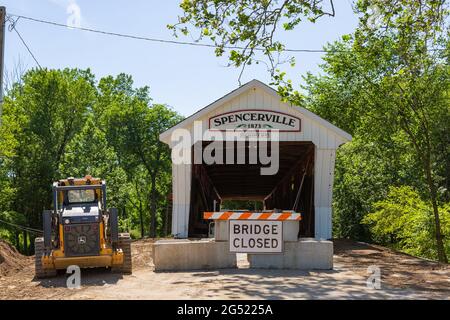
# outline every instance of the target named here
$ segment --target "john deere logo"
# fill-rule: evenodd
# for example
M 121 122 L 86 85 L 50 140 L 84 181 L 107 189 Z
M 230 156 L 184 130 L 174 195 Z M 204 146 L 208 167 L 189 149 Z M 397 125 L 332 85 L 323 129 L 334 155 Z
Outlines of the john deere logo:
M 78 239 L 78 244 L 83 245 L 86 243 L 86 236 L 79 236 Z
M 294 131 L 299 132 L 301 128 L 301 120 L 298 118 L 284 113 L 266 110 L 241 110 L 217 115 L 209 119 L 209 128 L 215 130 L 246 130 L 250 129 L 263 130 Z

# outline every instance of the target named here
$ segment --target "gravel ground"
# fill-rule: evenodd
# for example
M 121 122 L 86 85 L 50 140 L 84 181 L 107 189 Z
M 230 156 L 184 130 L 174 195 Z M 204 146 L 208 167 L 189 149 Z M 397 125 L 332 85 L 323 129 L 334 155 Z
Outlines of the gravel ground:
M 249 269 L 244 255 L 238 256 L 239 269 L 227 269 L 212 271 L 170 272 L 153 272 L 151 258 L 151 240 L 139 240 L 132 244 L 134 270 L 133 274 L 124 276 L 111 273 L 104 269 L 88 269 L 82 271 L 82 284 L 80 289 L 66 289 L 66 275 L 63 273 L 52 279 L 38 280 L 34 278 L 34 268 L 31 259 L 26 259 L 27 263 L 19 270 L 0 277 L 0 299 L 445 299 L 450 300 L 450 266 L 413 257 L 378 246 L 344 240 L 335 240 L 334 270 L 324 271 L 273 270 Z M 368 274 L 367 267 L 372 265 L 378 266 L 381 271 L 381 289 L 370 289 L 365 285 Z

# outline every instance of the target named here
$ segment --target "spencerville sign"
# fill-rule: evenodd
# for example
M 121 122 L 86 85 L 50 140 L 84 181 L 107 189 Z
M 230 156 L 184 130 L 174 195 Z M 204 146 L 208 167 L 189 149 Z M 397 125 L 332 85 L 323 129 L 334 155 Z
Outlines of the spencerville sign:
M 273 130 L 299 132 L 301 129 L 301 119 L 285 113 L 267 110 L 239 110 L 237 111 L 220 114 L 210 118 L 209 121 L 209 130 L 216 130 L 224 131 L 229 130 L 246 130 L 250 129 L 261 130 Z

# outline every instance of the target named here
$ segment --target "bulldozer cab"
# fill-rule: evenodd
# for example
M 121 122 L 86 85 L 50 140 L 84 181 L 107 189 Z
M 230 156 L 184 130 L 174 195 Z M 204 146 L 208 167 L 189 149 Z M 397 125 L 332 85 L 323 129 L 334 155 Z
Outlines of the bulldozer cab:
M 106 201 L 106 184 L 103 180 L 89 176 L 82 178 L 70 178 L 59 180 L 53 183 L 53 210 L 43 210 L 43 237 L 35 240 L 36 255 L 35 260 L 36 277 L 52 276 L 58 270 L 74 264 L 83 267 L 107 267 L 114 271 L 125 273 L 131 273 L 131 239 L 129 233 L 118 233 L 118 212 L 116 208 L 108 208 Z
M 96 191 L 92 190 L 67 190 L 63 195 L 64 202 L 63 200 L 64 207 L 88 205 L 98 205 L 98 197 Z
M 77 179 L 71 178 L 60 180 L 54 183 L 53 191 L 54 197 L 54 208 L 55 214 L 59 215 L 64 224 L 74 223 L 91 222 L 99 221 L 102 215 L 102 211 L 106 209 L 106 186 L 105 182 L 99 179 L 86 176 L 85 178 Z

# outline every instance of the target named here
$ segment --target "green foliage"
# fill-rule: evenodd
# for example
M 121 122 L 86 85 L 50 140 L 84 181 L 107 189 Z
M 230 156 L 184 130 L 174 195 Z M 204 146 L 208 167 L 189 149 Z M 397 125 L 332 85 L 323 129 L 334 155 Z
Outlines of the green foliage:
M 59 168 L 62 177 L 74 176 L 75 177 L 81 177 L 88 175 L 101 178 L 107 181 L 108 195 L 108 207 L 115 207 L 120 208 L 125 205 L 123 198 L 127 195 L 129 184 L 125 171 L 119 164 L 117 155 L 114 150 L 107 142 L 105 133 L 101 131 L 93 114 L 90 114 L 81 130 L 69 143 Z
M 275 66 L 279 63 L 277 55 L 284 50 L 284 44 L 274 37 L 277 28 L 287 31 L 293 30 L 304 20 L 314 22 L 324 15 L 335 16 L 333 0 L 325 1 L 314 1 L 310 0 L 300 1 L 284 1 L 226 0 L 184 0 L 180 4 L 183 14 L 175 25 L 168 25 L 168 28 L 174 31 L 174 36 L 179 31 L 185 35 L 194 33 L 188 26 L 191 26 L 198 30 L 198 39 L 208 37 L 216 46 L 215 52 L 216 56 L 221 56 L 228 51 L 230 64 L 242 68 L 241 74 L 247 64 L 258 63 L 260 59 L 266 58 L 268 66 L 270 72 L 275 73 Z
M 390 245 L 409 254 L 437 260 L 438 256 L 434 239 L 434 222 L 430 203 L 423 200 L 418 192 L 412 188 L 403 186 L 405 187 L 390 187 L 387 197 L 383 200 L 374 203 L 374 210 L 365 216 L 362 222 L 370 226 L 371 232 L 377 237 L 380 242 Z M 444 234 L 449 234 L 450 230 L 450 204 L 447 204 L 439 208 L 441 227 Z M 450 239 L 446 238 L 444 243 L 447 255 L 450 255 Z
M 66 150 L 67 145 L 74 136 L 85 120 L 95 97 L 95 92 L 93 84 L 93 77 L 89 70 L 67 69 L 59 71 L 42 69 L 44 70 L 32 70 L 25 74 L 21 85 L 15 85 L 5 98 L 0 136 L 6 138 L 0 142 L 0 178 L 3 196 L 7 198 L 4 203 L 3 211 L 19 213 L 23 216 L 22 224 L 40 228 L 41 222 L 41 213 L 44 208 L 49 208 L 51 203 L 51 184 L 54 179 L 59 176 L 59 165 Z
M 263 208 L 263 204 L 261 201 L 241 200 L 224 200 L 221 205 L 222 209 L 235 210 L 262 210 Z
M 367 241 L 371 241 L 371 234 L 366 226 L 360 223 L 365 215 L 372 210 L 372 204 L 386 198 L 389 185 L 414 185 L 419 187 L 424 185 L 420 182 L 420 171 L 417 170 L 418 164 L 416 160 L 408 150 L 408 143 L 400 136 L 390 138 L 385 144 L 369 142 L 357 135 L 352 142 L 341 147 L 337 154 L 333 195 L 333 231 L 334 237 L 352 238 Z
M 355 140 L 340 152 L 337 159 L 334 200 L 335 235 L 369 240 L 373 236 L 361 222 L 377 201 L 384 199 L 389 186 L 407 185 L 413 187 L 430 207 L 428 212 L 430 221 L 434 222 L 434 231 L 426 234 L 430 239 L 422 244 L 437 249 L 439 260 L 445 262 L 446 258 L 443 241 L 448 236 L 441 224 L 442 215 L 438 214 L 439 208 L 449 201 L 449 126 L 450 106 L 448 96 L 450 85 L 450 71 L 448 63 L 448 10 L 441 1 L 423 1 L 419 2 L 403 1 L 391 6 L 381 1 L 359 1 L 357 8 L 362 15 L 359 27 L 353 35 L 344 36 L 342 41 L 328 45 L 322 68 L 326 75 L 320 76 L 307 75 L 305 79 L 307 95 L 301 102 L 293 94 L 290 99 L 297 103 L 305 103 L 308 108 L 351 133 Z M 376 10 L 376 20 L 371 13 Z
M 141 216 L 146 204 L 151 212 L 150 225 L 150 235 L 155 238 L 158 228 L 158 218 L 162 213 L 165 206 L 157 204 L 163 204 L 165 197 L 170 191 L 169 174 L 171 167 L 170 152 L 168 146 L 159 140 L 159 134 L 179 122 L 182 118 L 165 105 L 156 104 L 150 105 L 149 91 L 147 87 L 136 90 L 132 88 L 132 78 L 122 77 L 115 78 L 109 77 L 101 80 L 99 85 L 100 89 L 99 106 L 105 105 L 105 99 L 110 106 L 106 112 L 101 111 L 101 117 L 105 124 L 107 141 L 114 149 L 118 156 L 118 160 L 128 176 L 136 177 L 139 181 L 133 184 L 136 195 L 135 201 L 127 198 L 134 207 L 139 209 Z M 111 100 L 111 95 L 116 93 L 120 92 L 119 99 Z M 149 191 L 146 186 L 150 186 Z M 139 217 L 142 222 L 143 217 Z
M 0 219 L 23 226 L 42 229 L 41 212 L 51 207 L 51 185 L 53 181 L 70 176 L 83 176 L 88 174 L 106 179 L 108 188 L 108 207 L 118 207 L 120 214 L 120 227 L 124 230 L 141 230 L 140 235 L 162 235 L 163 211 L 166 206 L 166 196 L 170 188 L 170 157 L 168 148 L 159 141 L 159 134 L 180 120 L 180 116 L 166 106 L 151 103 L 148 87 L 134 88 L 131 77 L 123 74 L 113 77 L 105 77 L 97 83 L 89 70 L 68 69 L 62 70 L 41 69 L 27 72 L 20 83 L 14 85 L 5 98 L 0 136 Z M 28 248 L 35 234 L 28 241 L 19 234 L 20 229 L 0 223 L 0 231 L 8 234 L 8 238 L 18 246 L 18 241 L 24 241 L 23 252 L 31 252 Z M 155 218 L 150 227 L 150 211 Z

